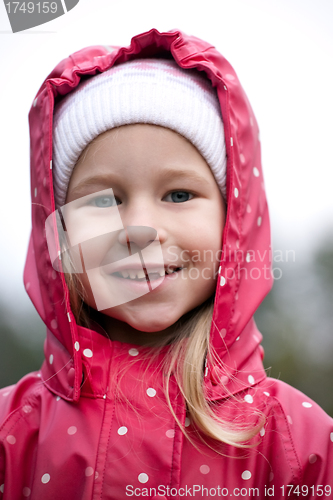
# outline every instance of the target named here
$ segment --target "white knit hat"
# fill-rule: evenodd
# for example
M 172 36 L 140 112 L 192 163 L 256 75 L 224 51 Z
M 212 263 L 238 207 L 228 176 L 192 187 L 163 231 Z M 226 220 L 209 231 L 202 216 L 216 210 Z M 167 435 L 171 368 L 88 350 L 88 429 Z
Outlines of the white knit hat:
M 211 169 L 225 199 L 226 197 L 226 154 L 223 123 L 217 94 L 207 77 L 196 70 L 183 70 L 173 60 L 159 59 L 138 59 L 115 66 L 103 73 L 88 79 L 69 94 L 55 107 L 53 137 L 53 168 L 55 201 L 57 207 L 64 205 L 70 178 L 74 167 L 81 153 L 92 140 L 107 130 L 127 124 L 144 123 L 162 126 L 178 132 L 192 143 L 199 151 Z

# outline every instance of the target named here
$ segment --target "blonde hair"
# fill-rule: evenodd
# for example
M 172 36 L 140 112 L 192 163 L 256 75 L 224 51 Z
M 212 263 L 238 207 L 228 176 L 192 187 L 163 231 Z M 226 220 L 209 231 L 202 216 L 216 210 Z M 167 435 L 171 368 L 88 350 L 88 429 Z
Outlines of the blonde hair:
M 218 442 L 242 448 L 255 446 L 248 442 L 258 434 L 264 423 L 264 416 L 260 411 L 253 409 L 252 414 L 257 424 L 247 424 L 223 419 L 214 412 L 214 406 L 209 403 L 205 397 L 203 380 L 205 366 L 207 362 L 211 365 L 223 366 L 222 362 L 214 351 L 209 341 L 215 294 L 205 302 L 178 320 L 175 325 L 175 330 L 171 337 L 165 338 L 162 342 L 158 340 L 148 346 L 150 348 L 146 353 L 150 363 L 158 356 L 162 348 L 169 344 L 168 354 L 164 357 L 162 370 L 166 375 L 164 379 L 166 399 L 170 410 L 177 423 L 186 437 L 193 443 L 193 441 L 173 410 L 169 395 L 170 378 L 174 375 L 187 407 L 189 418 L 199 432 L 199 437 L 206 442 L 205 438 L 210 438 Z M 65 274 L 66 282 L 69 289 L 72 311 L 76 319 L 77 324 L 89 328 L 90 322 L 89 308 L 84 301 L 85 297 L 84 288 L 77 274 Z M 244 405 L 244 400 L 232 396 L 233 400 Z

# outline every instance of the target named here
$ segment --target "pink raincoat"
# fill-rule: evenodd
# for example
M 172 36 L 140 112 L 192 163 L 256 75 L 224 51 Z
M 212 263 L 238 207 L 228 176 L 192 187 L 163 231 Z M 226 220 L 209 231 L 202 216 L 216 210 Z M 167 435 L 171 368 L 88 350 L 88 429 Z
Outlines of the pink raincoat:
M 30 112 L 31 152 L 32 231 L 24 277 L 26 290 L 47 328 L 45 359 L 41 371 L 29 374 L 15 385 L 0 391 L 0 500 L 20 500 L 26 498 L 33 500 L 119 500 L 131 497 L 166 498 L 196 497 L 295 498 L 333 498 L 333 421 L 309 398 L 282 382 L 267 377 L 262 364 L 261 336 L 253 320 L 253 314 L 271 287 L 270 262 L 270 227 L 261 166 L 258 126 L 247 98 L 232 67 L 210 44 L 177 31 L 162 33 L 152 30 L 133 38 L 130 47 L 95 46 L 79 51 L 61 62 L 41 86 Z M 205 393 L 218 412 L 236 418 L 250 414 L 255 407 L 267 417 L 265 423 L 256 439 L 259 444 L 246 450 L 219 444 L 218 453 L 198 439 L 177 386 L 171 379 L 170 396 L 175 413 L 192 438 L 193 444 L 183 434 L 167 406 L 163 386 L 163 374 L 152 366 L 147 373 L 145 365 L 136 359 L 141 347 L 111 341 L 100 333 L 77 326 L 70 308 L 68 292 L 63 276 L 52 268 L 45 238 L 45 220 L 55 208 L 52 186 L 52 123 L 54 99 L 69 92 L 79 84 L 81 76 L 103 72 L 114 64 L 138 57 L 152 57 L 158 54 L 172 56 L 181 67 L 205 71 L 218 93 L 224 125 L 228 162 L 227 184 L 228 194 L 227 218 L 223 236 L 223 256 L 219 273 L 210 341 L 223 362 L 224 371 L 208 363 L 204 375 Z

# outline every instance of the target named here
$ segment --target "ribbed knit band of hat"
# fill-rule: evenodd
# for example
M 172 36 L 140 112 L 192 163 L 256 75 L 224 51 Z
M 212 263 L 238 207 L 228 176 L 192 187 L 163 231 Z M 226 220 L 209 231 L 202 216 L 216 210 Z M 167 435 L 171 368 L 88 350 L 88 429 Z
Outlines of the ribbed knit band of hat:
M 173 60 L 159 59 L 139 59 L 117 65 L 103 73 L 89 78 L 66 96 L 55 106 L 53 136 L 53 173 L 56 208 L 64 205 L 71 175 L 75 165 L 87 145 L 99 135 L 111 129 L 124 125 L 142 123 L 157 125 L 168 128 L 179 133 L 194 145 L 209 165 L 225 200 L 226 198 L 226 152 L 223 123 L 217 94 L 207 77 L 196 70 L 183 70 Z

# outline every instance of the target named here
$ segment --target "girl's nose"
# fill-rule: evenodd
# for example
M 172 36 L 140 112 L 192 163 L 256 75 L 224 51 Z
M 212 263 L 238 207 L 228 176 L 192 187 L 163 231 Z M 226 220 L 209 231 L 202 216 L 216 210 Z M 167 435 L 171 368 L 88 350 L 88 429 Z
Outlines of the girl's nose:
M 129 246 L 132 254 L 138 251 L 138 249 L 142 249 L 148 246 L 152 242 L 156 240 L 157 236 L 157 232 L 154 228 L 146 226 L 128 226 L 121 230 L 118 237 L 120 244 Z

